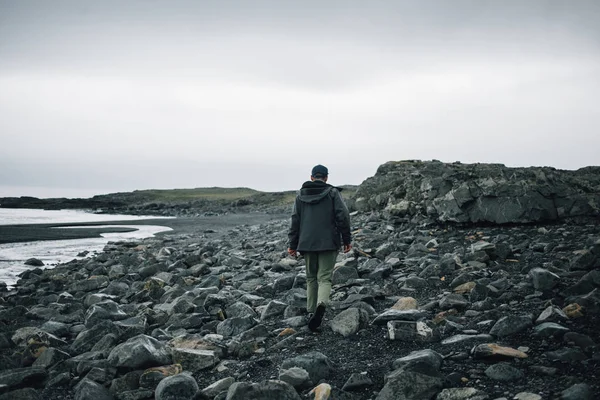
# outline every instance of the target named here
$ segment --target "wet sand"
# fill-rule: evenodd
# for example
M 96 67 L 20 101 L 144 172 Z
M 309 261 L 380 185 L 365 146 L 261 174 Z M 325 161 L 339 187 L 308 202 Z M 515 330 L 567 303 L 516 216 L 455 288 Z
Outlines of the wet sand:
M 114 227 L 108 228 L 99 226 L 112 225 L 154 225 L 171 227 L 172 231 L 162 232 L 157 235 L 182 234 L 198 234 L 209 231 L 221 233 L 235 226 L 260 224 L 268 221 L 288 218 L 290 215 L 278 214 L 250 213 L 243 214 L 231 214 L 216 216 L 207 216 L 183 218 L 133 220 L 119 221 L 109 221 L 78 223 L 50 224 L 39 224 L 5 225 L 0 226 L 0 244 L 7 243 L 25 242 L 47 240 L 63 240 L 101 237 L 101 233 L 118 232 L 128 232 L 136 230 L 128 227 Z M 59 229 L 63 227 L 74 227 L 84 227 L 76 229 Z

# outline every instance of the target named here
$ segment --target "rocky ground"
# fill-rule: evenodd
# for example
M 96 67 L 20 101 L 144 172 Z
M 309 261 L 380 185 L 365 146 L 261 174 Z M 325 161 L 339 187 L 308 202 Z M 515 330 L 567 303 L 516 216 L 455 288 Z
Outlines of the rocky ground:
M 331 304 L 320 332 L 312 333 L 304 326 L 305 278 L 303 260 L 286 257 L 287 220 L 277 219 L 260 224 L 231 227 L 221 233 L 203 232 L 168 235 L 135 242 L 110 243 L 100 255 L 47 270 L 35 269 L 25 273 L 14 291 L 3 293 L 0 309 L 0 399 L 303 399 L 522 399 L 599 399 L 600 351 L 600 225 L 596 218 L 577 223 L 476 227 L 417 225 L 386 212 L 362 211 L 352 215 L 355 251 L 338 259 Z

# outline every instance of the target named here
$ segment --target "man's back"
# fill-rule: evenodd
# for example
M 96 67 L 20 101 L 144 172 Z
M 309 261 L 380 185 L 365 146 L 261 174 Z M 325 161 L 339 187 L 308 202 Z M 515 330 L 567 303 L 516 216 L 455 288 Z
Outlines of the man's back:
M 302 252 L 338 250 L 342 243 L 350 244 L 350 231 L 348 211 L 338 190 L 332 186 L 320 180 L 304 182 L 296 199 L 292 219 L 292 227 L 290 231 L 290 247 Z

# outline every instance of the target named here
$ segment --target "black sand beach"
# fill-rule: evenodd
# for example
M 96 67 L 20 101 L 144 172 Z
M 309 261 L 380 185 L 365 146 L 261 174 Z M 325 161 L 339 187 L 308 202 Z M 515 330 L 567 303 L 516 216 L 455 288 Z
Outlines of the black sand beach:
M 209 216 L 182 218 L 160 218 L 139 220 L 89 222 L 83 223 L 48 224 L 36 224 L 8 225 L 0 226 L 0 244 L 9 243 L 52 240 L 78 239 L 100 237 L 102 233 L 117 232 L 129 232 L 136 229 L 125 227 L 98 227 L 109 225 L 121 225 L 125 226 L 138 225 L 154 225 L 171 227 L 173 231 L 164 232 L 159 234 L 195 234 L 213 231 L 217 234 L 232 227 L 247 224 L 252 225 L 290 217 L 286 215 L 280 214 L 249 213 L 245 214 L 230 214 L 215 216 Z M 77 229 L 59 229 L 74 226 L 80 227 Z

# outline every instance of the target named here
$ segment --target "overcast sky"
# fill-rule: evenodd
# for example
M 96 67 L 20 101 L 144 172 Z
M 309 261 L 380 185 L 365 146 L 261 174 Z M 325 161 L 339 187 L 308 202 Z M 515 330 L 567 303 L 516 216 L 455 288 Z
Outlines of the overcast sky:
M 481 1 L 305 1 L 156 1 L 59 1 L 0 0 L 0 187 L 0 195 L 69 195 L 150 188 L 221 186 L 245 186 L 263 190 L 296 189 L 309 175 L 313 164 L 322 163 L 330 168 L 330 181 L 335 184 L 357 184 L 374 173 L 379 165 L 390 160 L 415 159 L 470 162 L 499 162 L 511 166 L 545 165 L 568 169 L 600 164 L 600 1 Z

